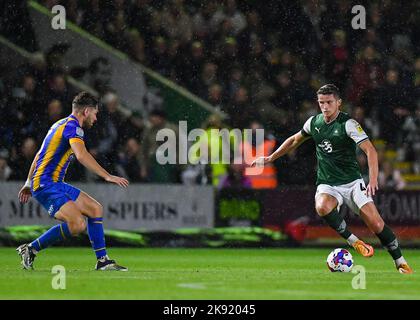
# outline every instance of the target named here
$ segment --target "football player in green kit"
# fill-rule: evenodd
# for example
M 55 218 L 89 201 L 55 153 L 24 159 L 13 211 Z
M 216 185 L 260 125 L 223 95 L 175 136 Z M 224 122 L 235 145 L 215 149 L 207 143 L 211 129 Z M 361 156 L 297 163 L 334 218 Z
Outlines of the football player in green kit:
M 323 86 L 317 91 L 318 103 L 321 110 L 320 114 L 310 117 L 305 123 L 302 130 L 285 140 L 280 147 L 269 156 L 256 159 L 251 165 L 262 166 L 266 163 L 272 162 L 296 148 L 311 137 L 316 145 L 316 154 L 318 162 L 315 202 L 316 211 L 330 227 L 337 231 L 357 252 L 366 257 L 371 257 L 374 253 L 374 249 L 349 231 L 346 223 L 339 213 L 339 209 L 344 201 L 355 213 L 359 214 L 371 231 L 376 234 L 382 244 L 388 251 L 394 260 L 396 268 L 400 273 L 409 274 L 413 272 L 403 256 L 397 239 L 392 230 L 385 224 L 374 203 L 372 197 L 378 189 L 378 159 L 376 150 L 361 126 L 347 114 L 339 110 L 341 102 L 339 89 L 334 84 L 328 84 Z M 356 145 L 367 155 L 369 170 L 369 183 L 366 187 L 362 178 L 356 158 Z

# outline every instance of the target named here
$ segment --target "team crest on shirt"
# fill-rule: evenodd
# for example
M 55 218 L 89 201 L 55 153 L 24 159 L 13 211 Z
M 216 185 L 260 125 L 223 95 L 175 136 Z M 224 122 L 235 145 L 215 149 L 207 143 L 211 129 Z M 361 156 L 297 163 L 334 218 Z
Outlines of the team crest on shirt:
M 323 151 L 327 153 L 331 153 L 333 150 L 332 143 L 328 140 L 327 139 L 323 140 L 319 145 L 318 143 L 318 147 L 320 147 Z
M 76 129 L 76 134 L 81 137 L 85 136 L 84 135 L 84 132 L 82 128 L 78 127 Z

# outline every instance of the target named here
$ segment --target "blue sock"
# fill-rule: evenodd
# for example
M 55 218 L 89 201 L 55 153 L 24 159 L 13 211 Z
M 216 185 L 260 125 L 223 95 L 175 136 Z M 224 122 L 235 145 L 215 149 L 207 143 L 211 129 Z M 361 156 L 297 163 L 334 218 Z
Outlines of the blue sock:
M 41 250 L 46 248 L 54 243 L 59 240 L 64 240 L 71 237 L 71 234 L 68 227 L 67 223 L 61 223 L 63 224 L 56 225 L 51 228 L 30 244 L 35 250 L 39 252 Z
M 99 218 L 88 218 L 87 230 L 90 241 L 91 241 L 92 247 L 95 252 L 96 256 L 98 259 L 107 255 L 106 250 L 104 233 L 103 226 L 103 218 L 101 217 Z

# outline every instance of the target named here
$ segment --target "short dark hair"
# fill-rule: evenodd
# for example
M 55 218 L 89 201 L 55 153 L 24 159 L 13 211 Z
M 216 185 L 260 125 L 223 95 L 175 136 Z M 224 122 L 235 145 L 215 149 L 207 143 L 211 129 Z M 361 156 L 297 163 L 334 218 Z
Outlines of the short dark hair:
M 73 100 L 72 105 L 73 109 L 78 111 L 82 110 L 87 107 L 97 107 L 98 105 L 98 99 L 93 95 L 88 92 L 84 91 L 83 91 L 78 94 L 77 94 Z
M 321 94 L 325 95 L 329 95 L 331 94 L 335 96 L 335 98 L 340 99 L 341 97 L 339 88 L 333 84 L 327 84 L 323 86 L 317 91 L 317 95 Z

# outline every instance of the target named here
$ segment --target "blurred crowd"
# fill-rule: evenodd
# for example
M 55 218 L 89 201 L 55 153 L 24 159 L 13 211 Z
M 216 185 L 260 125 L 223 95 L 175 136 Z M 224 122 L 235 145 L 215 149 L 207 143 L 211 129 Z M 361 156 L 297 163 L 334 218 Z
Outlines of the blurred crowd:
M 317 0 L 253 1 L 217 0 L 213 1 L 179 0 L 157 1 L 151 0 L 77 1 L 43 0 L 43 4 L 50 9 L 57 4 L 64 5 L 70 20 L 120 50 L 129 54 L 131 58 L 190 90 L 229 116 L 223 124 L 220 119 L 209 119 L 203 128 L 249 128 L 253 125 L 266 129 L 266 141 L 273 141 L 275 147 L 291 134 L 297 132 L 307 118 L 318 112 L 315 92 L 324 83 L 334 83 L 341 89 L 343 100 L 342 109 L 352 115 L 373 139 L 384 142 L 384 154 L 395 151 L 392 161 L 386 158 L 381 166 L 381 185 L 402 188 L 403 182 L 397 169 L 393 168 L 393 161 L 414 163 L 409 172 L 420 173 L 420 38 L 415 35 L 420 26 L 419 3 L 415 1 L 365 1 L 367 30 L 352 29 L 352 6 L 361 2 Z M 220 186 L 238 183 L 246 187 L 257 183 L 243 177 L 243 168 L 236 166 L 203 170 L 189 167 L 161 166 L 152 159 L 157 148 L 155 134 L 160 128 L 171 126 L 162 110 L 154 110 L 146 120 L 136 114 L 127 114 L 119 104 L 117 95 L 109 88 L 100 91 L 104 109 L 97 127 L 89 136 L 88 147 L 95 157 L 110 170 L 121 172 L 136 182 L 185 182 L 210 173 L 209 183 Z M 54 68 L 54 55 L 19 68 L 19 77 L 1 87 L 1 119 L 9 119 L 7 123 L 1 122 L 0 179 L 25 179 L 27 168 L 47 129 L 53 122 L 69 113 L 70 102 L 74 94 L 65 77 L 65 72 Z M 309 143 L 278 162 L 270 174 L 276 183 L 270 185 L 313 184 L 314 178 L 313 147 Z M 89 179 L 84 170 L 76 165 L 70 175 L 72 179 Z

